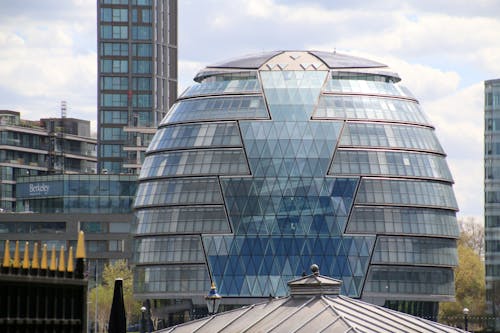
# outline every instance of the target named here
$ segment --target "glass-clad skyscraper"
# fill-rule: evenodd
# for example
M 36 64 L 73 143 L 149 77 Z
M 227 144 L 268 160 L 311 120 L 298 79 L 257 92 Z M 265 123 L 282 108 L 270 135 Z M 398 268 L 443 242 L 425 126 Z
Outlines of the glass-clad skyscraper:
M 137 173 L 141 166 L 145 152 L 161 120 L 177 96 L 177 0 L 97 0 L 98 18 L 98 168 L 101 173 Z
M 438 302 L 454 298 L 453 267 L 457 264 L 456 243 L 458 232 L 456 217 L 457 205 L 452 188 L 452 178 L 445 159 L 445 153 L 418 102 L 407 89 L 398 84 L 400 78 L 383 64 L 337 53 L 281 51 L 248 56 L 207 67 L 195 76 L 196 84 L 185 91 L 163 119 L 148 149 L 142 170 L 135 205 L 138 221 L 135 237 L 135 292 L 138 297 L 156 299 L 157 313 L 202 307 L 202 298 L 214 281 L 226 305 L 250 303 L 270 296 L 284 296 L 287 292 L 286 282 L 307 272 L 312 263 L 318 264 L 322 274 L 343 280 L 342 294 L 420 314 L 435 315 Z
M 498 317 L 500 313 L 500 79 L 490 80 L 485 82 L 485 184 L 485 256 L 486 278 L 486 293 L 488 310 L 494 315 Z M 500 320 L 496 325 L 500 328 Z

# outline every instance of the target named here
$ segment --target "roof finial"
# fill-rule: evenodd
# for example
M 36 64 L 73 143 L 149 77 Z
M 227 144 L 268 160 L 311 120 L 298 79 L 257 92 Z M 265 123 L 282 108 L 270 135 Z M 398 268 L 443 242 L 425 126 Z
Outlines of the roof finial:
M 310 268 L 313 274 L 317 276 L 319 275 L 319 266 L 316 264 L 312 264 Z

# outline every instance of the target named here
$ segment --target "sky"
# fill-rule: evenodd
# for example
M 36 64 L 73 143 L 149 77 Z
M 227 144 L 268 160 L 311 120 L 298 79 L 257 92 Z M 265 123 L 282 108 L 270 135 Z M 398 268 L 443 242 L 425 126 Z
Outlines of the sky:
M 455 181 L 454 189 L 460 209 L 458 217 L 474 217 L 482 222 L 483 208 L 483 128 L 484 80 L 500 78 L 500 1 L 495 0 L 205 0 L 179 0 L 179 93 L 193 83 L 192 78 L 201 69 L 207 65 L 251 53 L 274 50 L 314 50 L 331 51 L 366 58 L 386 64 L 401 76 L 402 82 L 419 100 L 424 111 L 435 126 L 437 135 L 447 154 L 447 160 Z M 61 100 L 68 102 L 68 116 L 90 120 L 95 128 L 97 108 L 97 79 L 96 0 L 0 0 L 0 109 L 20 111 L 23 118 L 36 120 L 42 117 L 59 117 Z

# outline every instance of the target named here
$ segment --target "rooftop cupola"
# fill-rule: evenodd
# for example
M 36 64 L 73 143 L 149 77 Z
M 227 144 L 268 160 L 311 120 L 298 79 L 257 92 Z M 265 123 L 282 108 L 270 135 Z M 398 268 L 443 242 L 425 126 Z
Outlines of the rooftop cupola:
M 340 288 L 343 281 L 320 275 L 318 265 L 314 264 L 311 267 L 312 274 L 304 276 L 298 279 L 287 282 L 290 289 L 290 294 L 292 297 L 301 296 L 320 296 L 325 295 L 334 296 L 338 296 L 340 292 Z

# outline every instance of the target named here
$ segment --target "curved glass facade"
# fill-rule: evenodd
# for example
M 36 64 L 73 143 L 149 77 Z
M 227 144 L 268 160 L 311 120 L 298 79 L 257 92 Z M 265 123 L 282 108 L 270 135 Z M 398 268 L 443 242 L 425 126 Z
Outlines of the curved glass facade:
M 207 68 L 197 75 L 198 84 L 186 91 L 163 120 L 148 150 L 142 170 L 135 204 L 137 217 L 136 242 L 136 295 L 157 299 L 190 299 L 195 307 L 214 281 L 226 304 L 242 304 L 273 296 L 286 296 L 286 282 L 299 276 L 314 263 L 320 266 L 322 274 L 344 280 L 341 293 L 383 304 L 386 300 L 442 302 L 454 298 L 453 268 L 457 263 L 455 238 L 459 237 L 455 214 L 458 208 L 452 188 L 452 177 L 445 160 L 445 154 L 418 102 L 383 65 L 363 59 L 318 52 L 277 52 L 265 57 L 237 60 Z

